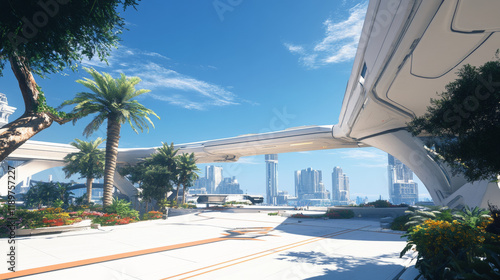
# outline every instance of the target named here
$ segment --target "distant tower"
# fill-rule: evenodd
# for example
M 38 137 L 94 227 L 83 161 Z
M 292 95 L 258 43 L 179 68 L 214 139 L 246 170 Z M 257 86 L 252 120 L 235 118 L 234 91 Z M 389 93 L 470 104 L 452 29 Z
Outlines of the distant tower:
M 343 172 L 341 168 L 339 167 L 335 167 L 333 168 L 332 177 L 332 198 L 335 202 L 336 201 L 340 200 L 340 191 L 344 189 L 344 181 Z
M 388 154 L 388 171 L 389 193 L 390 199 L 392 203 L 397 204 L 405 203 L 410 205 L 418 202 L 418 184 L 413 181 L 413 173 L 410 168 L 405 165 L 400 161 L 392 156 L 393 155 Z
M 217 188 L 223 179 L 222 172 L 223 171 L 222 167 L 216 166 L 210 165 L 212 166 L 206 166 L 206 178 L 208 182 L 207 191 L 209 194 L 213 194 L 217 192 Z
M 277 205 L 278 189 L 278 155 L 276 154 L 265 154 L 266 170 L 266 192 L 267 204 L 272 205 Z
M 333 168 L 332 177 L 332 190 L 334 205 L 337 204 L 345 204 L 349 202 L 350 200 L 349 190 L 350 188 L 349 181 L 349 177 L 345 174 L 343 172 L 341 168 L 339 167 L 335 167 Z
M 15 112 L 16 108 L 14 107 L 8 106 L 8 103 L 6 95 L 2 93 L 0 93 L 0 127 L 2 127 L 7 124 L 8 124 L 9 121 L 8 120 L 9 116 Z

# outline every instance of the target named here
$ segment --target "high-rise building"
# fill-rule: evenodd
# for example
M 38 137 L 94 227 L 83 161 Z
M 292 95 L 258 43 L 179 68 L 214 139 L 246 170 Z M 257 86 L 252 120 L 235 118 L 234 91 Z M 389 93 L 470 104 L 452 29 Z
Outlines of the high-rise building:
M 15 107 L 8 106 L 8 103 L 6 95 L 2 93 L 0 93 L 0 127 L 2 127 L 7 124 L 9 123 L 8 119 L 10 115 L 14 113 L 16 109 Z
M 210 165 L 205 167 L 205 176 L 200 178 L 194 182 L 194 186 L 188 190 L 192 194 L 243 194 L 243 192 L 240 188 L 240 184 L 238 182 L 235 177 L 231 177 L 223 178 L 223 167 Z
M 223 178 L 223 179 L 217 188 L 217 193 L 220 194 L 243 194 L 243 192 L 240 188 L 240 186 L 238 182 L 234 176 L 232 177 Z
M 295 190 L 299 200 L 322 199 L 329 199 L 329 192 L 325 190 L 324 185 L 322 181 L 322 171 L 318 170 L 313 170 L 312 168 L 308 168 L 300 171 L 295 171 Z
M 207 178 L 205 177 L 201 177 L 195 181 L 193 187 L 189 188 L 189 193 L 192 194 L 207 194 L 207 190 L 209 185 L 209 182 Z
M 410 168 L 405 165 L 400 161 L 392 156 L 393 155 L 388 154 L 388 171 L 389 193 L 390 198 L 391 202 L 395 204 L 399 204 L 403 203 L 412 205 L 418 202 L 418 184 L 413 181 L 413 173 Z
M 277 205 L 278 201 L 277 202 L 278 190 L 278 155 L 276 154 L 265 154 L 266 170 L 266 194 L 267 204 L 272 205 Z
M 336 205 L 348 204 L 350 200 L 350 196 L 349 191 L 350 193 L 349 177 L 344 173 L 340 167 L 334 167 L 332 174 L 332 196 L 333 204 Z
M 206 166 L 205 171 L 206 171 L 205 176 L 208 181 L 207 184 L 207 191 L 210 195 L 211 194 L 217 193 L 217 188 L 222 180 L 223 178 L 222 171 L 223 171 L 222 167 L 210 165 L 211 166 Z

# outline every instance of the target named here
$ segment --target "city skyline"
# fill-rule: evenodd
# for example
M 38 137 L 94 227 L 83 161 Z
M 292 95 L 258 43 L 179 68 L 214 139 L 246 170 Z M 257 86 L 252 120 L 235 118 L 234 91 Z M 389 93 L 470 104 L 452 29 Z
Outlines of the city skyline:
M 332 124 L 337 123 L 346 86 L 350 73 L 367 5 L 366 1 L 291 1 L 246 1 L 220 19 L 211 2 L 200 3 L 195 12 L 189 3 L 182 1 L 141 2 L 136 11 L 132 9 L 122 12 L 129 30 L 122 34 L 121 45 L 112 51 L 107 63 L 96 61 L 82 61 L 81 66 L 92 67 L 116 77 L 122 72 L 129 76 L 139 76 L 143 81 L 136 87 L 152 90 L 140 98 L 140 102 L 160 115 L 161 120 L 154 120 L 155 126 L 149 133 L 135 134 L 128 126 L 123 126 L 119 148 L 158 147 L 162 142 L 179 144 L 280 130 L 298 126 Z M 338 165 L 350 176 L 351 198 L 360 195 L 375 199 L 381 195 L 387 198 L 387 178 L 386 153 L 372 147 L 353 150 L 341 149 L 285 154 L 279 154 L 279 189 L 294 194 L 293 171 L 308 167 L 326 172 Z M 48 105 L 55 107 L 86 88 L 74 82 L 89 76 L 80 67 L 78 72 L 66 70 L 61 74 L 51 74 L 45 79 L 34 77 L 45 93 Z M 265 160 L 262 156 L 239 158 L 239 163 L 221 163 L 226 174 L 236 176 L 244 191 L 261 194 L 265 193 Z M 104 126 L 90 138 L 86 140 L 81 134 L 90 119 L 85 117 L 74 125 L 70 123 L 63 125 L 56 124 L 34 136 L 32 140 L 70 144 L 76 138 L 90 141 L 98 137 L 106 138 Z M 10 107 L 25 108 L 17 81 L 11 71 L 5 71 L 1 90 L 8 98 Z M 60 170 L 45 170 L 32 178 L 45 180 L 51 173 L 56 181 L 79 180 L 77 176 L 67 179 Z M 22 115 L 24 110 L 19 109 L 11 115 L 12 120 Z M 419 182 L 419 194 L 429 197 L 424 187 Z M 331 180 L 324 180 L 325 189 L 331 190 Z M 256 19 L 260 19 L 258 24 L 248 25 Z
M 190 194 L 243 194 L 243 192 L 240 188 L 240 185 L 237 180 L 235 176 L 224 177 L 223 173 L 223 169 L 221 166 L 209 165 L 205 167 L 205 175 L 200 177 L 196 180 L 191 188 L 187 188 Z

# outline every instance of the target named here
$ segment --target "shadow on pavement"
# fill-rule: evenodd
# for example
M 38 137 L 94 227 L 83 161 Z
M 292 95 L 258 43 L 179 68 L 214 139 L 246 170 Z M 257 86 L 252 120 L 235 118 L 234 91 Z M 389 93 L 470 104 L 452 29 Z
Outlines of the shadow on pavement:
M 393 279 L 387 275 L 387 271 L 394 271 L 393 276 L 394 278 L 405 266 L 395 264 L 389 260 L 400 257 L 396 253 L 377 256 L 376 258 L 359 257 L 354 257 L 339 255 L 327 255 L 321 252 L 310 251 L 308 252 L 288 252 L 280 255 L 277 259 L 296 263 L 290 271 L 293 279 L 350 279 Z M 310 266 L 311 264 L 322 269 L 323 275 L 306 278 L 310 273 Z

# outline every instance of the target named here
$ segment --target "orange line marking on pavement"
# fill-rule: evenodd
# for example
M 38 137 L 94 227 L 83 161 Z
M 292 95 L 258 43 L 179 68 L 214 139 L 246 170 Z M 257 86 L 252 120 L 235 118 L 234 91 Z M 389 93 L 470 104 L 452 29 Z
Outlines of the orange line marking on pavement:
M 183 278 L 181 280 L 192 278 L 198 276 L 225 268 L 256 259 L 276 253 L 291 249 L 297 247 L 316 242 L 323 239 L 332 237 L 359 230 L 360 229 L 364 228 L 367 226 L 357 229 L 345 230 L 342 232 L 338 232 L 314 238 L 311 238 L 312 240 L 304 243 L 304 241 L 294 243 L 276 248 L 268 250 L 266 251 L 271 251 L 271 252 L 263 255 L 254 257 L 250 259 L 245 260 L 235 263 L 231 264 L 204 272 L 198 274 Z M 288 247 L 279 250 L 275 250 L 282 247 Z M 295 244 L 303 242 L 302 243 L 304 244 L 300 244 L 296 245 Z M 212 265 L 214 266 L 222 264 L 221 262 L 220 264 Z M 168 279 L 169 278 L 165 278 L 161 280 Z M 238 259 L 233 259 L 235 260 L 230 260 L 233 261 Z M 255 255 L 257 254 L 253 254 L 251 255 Z M 290 245 L 295 245 L 293 246 Z
M 286 250 L 290 248 L 284 248 L 294 245 L 299 246 L 303 245 L 323 239 L 339 235 L 353 231 L 359 230 L 366 227 L 362 227 L 362 228 L 350 230 L 349 229 L 343 230 L 333 233 L 326 234 L 321 236 L 315 237 L 308 239 L 281 246 L 266 250 L 256 253 L 241 257 L 222 262 L 212 265 L 204 267 L 190 271 L 167 277 L 160 280 L 165 280 L 202 270 L 223 264 L 250 257 L 268 252 L 272 252 L 268 254 L 271 254 L 277 252 L 276 250 L 281 249 L 280 251 Z M 190 278 L 223 268 L 223 267 L 216 269 L 185 278 L 184 279 Z M 237 264 L 237 263 L 229 265 L 225 267 L 231 266 Z M 255 258 L 262 257 L 260 256 Z M 245 260 L 244 262 L 249 260 Z M 298 244 L 303 243 L 305 244 Z
M 141 250 L 130 252 L 111 255 L 64 263 L 35 268 L 0 274 L 0 279 L 11 279 L 19 277 L 65 269 L 70 268 L 93 264 L 137 256 L 154 253 L 172 250 L 182 248 L 206 244 L 226 240 L 229 238 L 221 238 L 217 237 L 219 238 L 214 238 L 178 244 L 148 249 Z

